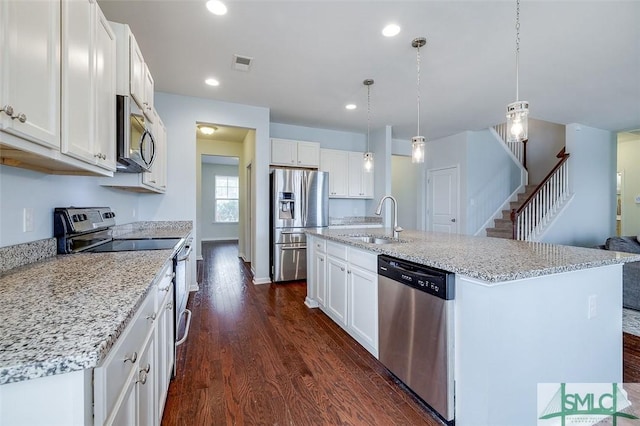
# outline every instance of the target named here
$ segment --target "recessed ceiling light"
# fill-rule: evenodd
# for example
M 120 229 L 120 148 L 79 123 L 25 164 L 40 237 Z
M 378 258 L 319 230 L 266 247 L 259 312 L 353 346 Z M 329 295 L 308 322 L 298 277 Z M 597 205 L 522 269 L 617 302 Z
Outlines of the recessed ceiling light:
M 212 135 L 217 129 L 218 128 L 214 126 L 198 125 L 198 128 L 202 134 L 207 135 Z
M 220 83 L 217 79 L 213 78 L 209 78 L 205 80 L 205 82 L 206 84 L 212 86 L 219 86 L 220 84 Z
M 353 110 L 357 108 L 358 107 L 354 104 L 349 104 L 345 105 L 345 107 L 347 110 Z
M 206 6 L 209 11 L 215 15 L 225 15 L 227 12 L 227 8 L 225 4 L 221 1 L 219 0 L 211 0 L 207 1 Z
M 390 24 L 386 26 L 382 29 L 382 34 L 387 37 L 392 37 L 398 35 L 400 31 L 400 27 L 396 24 Z

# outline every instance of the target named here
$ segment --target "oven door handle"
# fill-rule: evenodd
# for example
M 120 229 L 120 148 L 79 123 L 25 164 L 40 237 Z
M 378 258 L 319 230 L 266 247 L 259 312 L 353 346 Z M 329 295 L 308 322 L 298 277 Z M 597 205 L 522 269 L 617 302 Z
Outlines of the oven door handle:
M 188 336 L 189 332 L 190 324 L 192 316 L 192 312 L 188 309 L 185 309 L 182 314 L 187 314 L 187 317 L 185 327 L 185 331 L 183 337 L 175 343 L 175 346 L 178 346 L 185 342 Z
M 181 262 L 186 261 L 189 257 L 192 250 L 192 246 L 187 246 L 182 250 L 187 249 L 186 252 L 186 253 L 181 256 L 178 257 L 177 262 Z

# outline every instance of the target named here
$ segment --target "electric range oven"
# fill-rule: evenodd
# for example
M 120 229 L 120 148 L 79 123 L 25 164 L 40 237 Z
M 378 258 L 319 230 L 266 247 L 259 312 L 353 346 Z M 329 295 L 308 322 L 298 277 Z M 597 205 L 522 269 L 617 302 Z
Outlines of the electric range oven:
M 139 238 L 129 239 L 113 238 L 113 226 L 115 226 L 115 213 L 108 207 L 54 208 L 54 235 L 57 239 L 58 254 L 83 253 L 104 253 L 111 252 L 177 249 L 173 259 L 174 307 L 174 350 L 187 340 L 192 313 L 186 308 L 189 292 L 189 284 L 187 280 L 190 256 L 192 248 L 192 238 Z M 182 337 L 178 335 L 184 317 L 184 331 Z M 174 352 L 174 377 L 177 369 L 177 358 Z

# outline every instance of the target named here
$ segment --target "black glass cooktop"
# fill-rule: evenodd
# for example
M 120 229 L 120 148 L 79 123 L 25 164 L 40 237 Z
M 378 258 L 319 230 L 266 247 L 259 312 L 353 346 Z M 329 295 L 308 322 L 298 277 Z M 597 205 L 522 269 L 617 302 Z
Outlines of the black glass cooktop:
M 114 240 L 85 251 L 89 252 L 111 252 L 130 251 L 153 250 L 173 249 L 181 239 L 179 238 L 175 238 L 171 239 L 140 239 L 118 240 Z

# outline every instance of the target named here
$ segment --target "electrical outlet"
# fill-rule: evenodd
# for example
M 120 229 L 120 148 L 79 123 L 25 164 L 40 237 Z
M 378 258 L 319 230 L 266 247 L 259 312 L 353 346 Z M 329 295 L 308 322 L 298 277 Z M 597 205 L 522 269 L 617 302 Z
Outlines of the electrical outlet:
M 588 314 L 587 319 L 591 319 L 597 316 L 597 295 L 590 295 L 588 299 Z
M 25 208 L 27 207 L 23 208 L 23 232 L 33 232 L 34 228 L 34 215 L 33 208 Z

